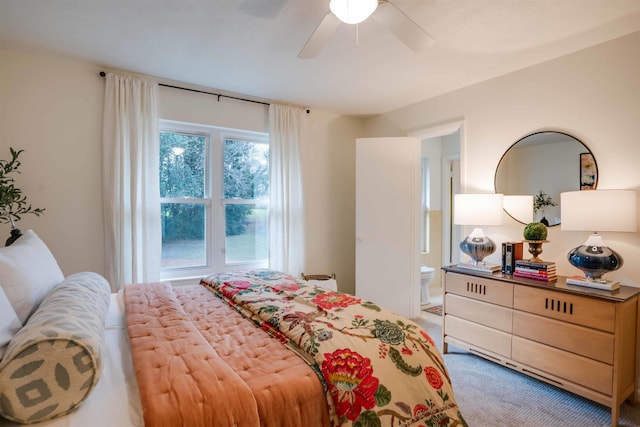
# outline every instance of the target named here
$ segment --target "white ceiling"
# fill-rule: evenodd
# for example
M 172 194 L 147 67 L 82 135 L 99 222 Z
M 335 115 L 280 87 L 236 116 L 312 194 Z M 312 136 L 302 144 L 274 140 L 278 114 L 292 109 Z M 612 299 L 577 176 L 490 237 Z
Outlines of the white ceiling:
M 301 60 L 296 56 L 328 9 L 328 0 L 0 0 L 0 47 L 12 49 L 36 48 L 85 59 L 107 68 L 127 70 L 169 80 L 188 83 L 216 90 L 345 114 L 365 115 L 382 113 L 640 30 L 640 0 L 390 0 L 436 39 L 436 43 L 417 54 L 411 51 L 378 22 L 370 19 L 357 26 L 343 24 L 316 58 Z

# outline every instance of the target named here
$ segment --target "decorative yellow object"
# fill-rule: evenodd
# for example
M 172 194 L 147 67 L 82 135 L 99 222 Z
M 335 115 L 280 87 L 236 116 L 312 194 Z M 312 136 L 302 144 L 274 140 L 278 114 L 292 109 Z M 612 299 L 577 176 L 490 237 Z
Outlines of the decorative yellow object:
M 543 243 L 549 242 L 546 240 L 525 240 L 528 244 L 528 252 L 534 256 L 528 261 L 535 262 L 542 262 L 544 261 L 538 257 L 543 252 L 542 247 Z

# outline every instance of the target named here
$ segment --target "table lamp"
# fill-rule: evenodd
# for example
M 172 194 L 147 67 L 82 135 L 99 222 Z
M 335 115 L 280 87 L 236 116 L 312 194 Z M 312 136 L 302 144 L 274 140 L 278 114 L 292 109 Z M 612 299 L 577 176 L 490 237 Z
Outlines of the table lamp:
M 496 264 L 488 264 L 482 261 L 487 256 L 496 251 L 496 244 L 488 237 L 484 233 L 481 226 L 488 225 L 501 225 L 503 216 L 503 194 L 458 194 L 454 196 L 454 224 L 459 225 L 469 225 L 475 227 L 470 235 L 465 238 L 460 244 L 460 250 L 471 258 L 471 263 L 462 263 L 457 265 L 460 267 L 489 272 L 500 270 L 500 265 Z
M 619 269 L 623 264 L 623 258 L 616 252 L 605 244 L 599 232 L 603 231 L 616 232 L 636 232 L 637 218 L 636 192 L 632 190 L 585 190 L 561 193 L 561 229 L 565 231 L 589 231 L 593 233 L 588 238 L 585 243 L 571 250 L 568 254 L 569 263 L 584 273 L 584 279 L 575 278 L 567 279 L 567 283 L 606 289 L 615 289 L 616 283 L 602 278 L 603 274 Z

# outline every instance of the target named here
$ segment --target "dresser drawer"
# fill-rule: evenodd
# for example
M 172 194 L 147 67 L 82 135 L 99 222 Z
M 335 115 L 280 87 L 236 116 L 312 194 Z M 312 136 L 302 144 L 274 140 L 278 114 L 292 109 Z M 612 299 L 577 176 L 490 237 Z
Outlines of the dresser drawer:
M 514 336 L 512 342 L 512 359 L 518 362 L 548 373 L 610 396 L 612 391 L 613 366 L 555 348 Z
M 613 364 L 614 354 L 614 335 L 609 333 L 536 315 L 518 311 L 513 312 L 513 333 L 518 336 L 564 350 L 609 364 Z
M 448 292 L 445 296 L 445 313 L 486 326 L 506 332 L 512 332 L 512 322 L 513 313 L 512 309 L 472 299 L 459 296 Z
M 511 357 L 511 334 L 487 327 L 450 315 L 445 315 L 444 324 L 444 334 L 503 356 L 509 358 Z
M 513 307 L 513 285 L 509 283 L 505 283 L 489 279 L 453 273 L 447 273 L 445 283 L 445 292 L 460 295 L 469 298 L 508 307 Z
M 548 290 L 524 286 L 516 286 L 514 290 L 514 308 L 524 311 L 576 324 L 610 332 L 614 332 L 615 322 L 615 304 L 611 302 Z

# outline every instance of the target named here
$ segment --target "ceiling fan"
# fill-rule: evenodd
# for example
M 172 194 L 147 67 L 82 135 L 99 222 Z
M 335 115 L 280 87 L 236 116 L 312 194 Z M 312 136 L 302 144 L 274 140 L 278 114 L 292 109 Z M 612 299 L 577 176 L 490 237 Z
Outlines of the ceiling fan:
M 306 59 L 315 57 L 320 51 L 342 23 L 355 24 L 362 22 L 370 17 L 387 27 L 393 34 L 413 51 L 418 52 L 435 42 L 434 38 L 417 24 L 405 13 L 388 0 L 329 0 L 329 10 L 299 53 L 297 58 Z

